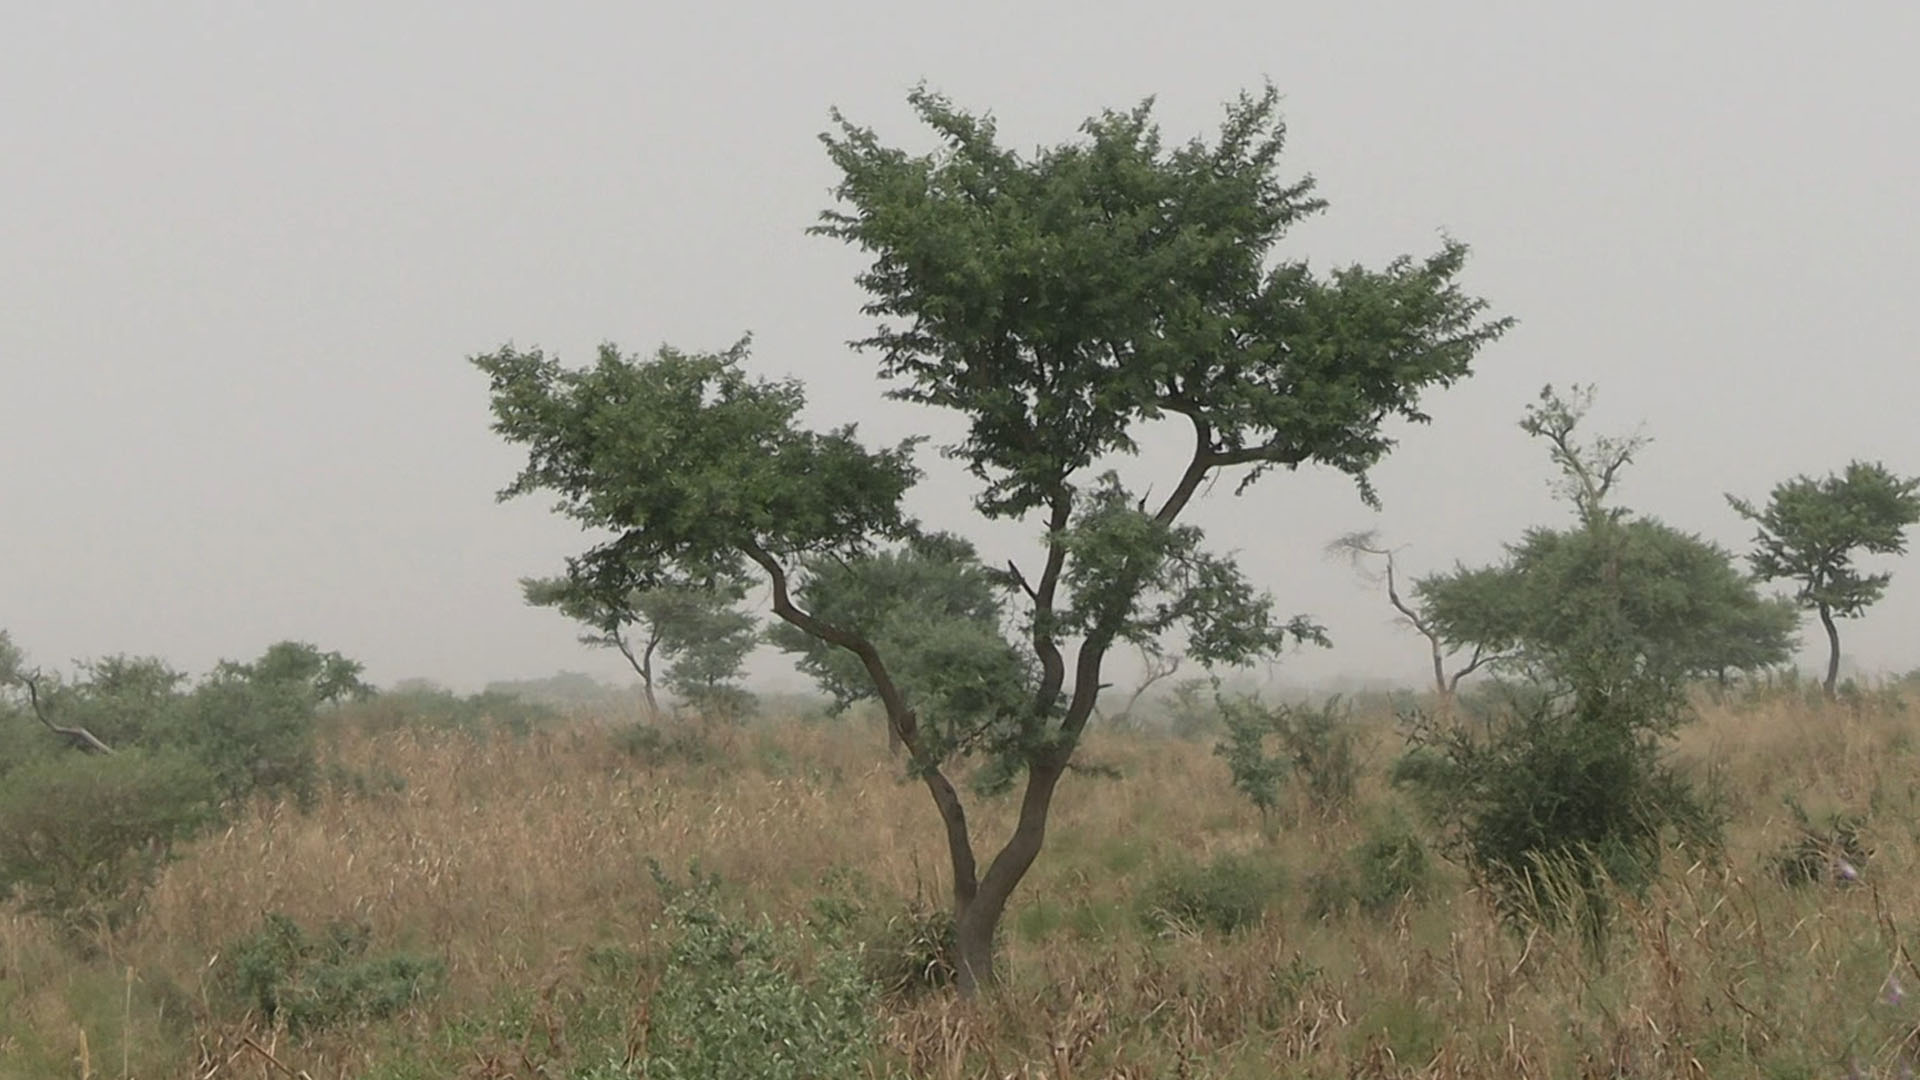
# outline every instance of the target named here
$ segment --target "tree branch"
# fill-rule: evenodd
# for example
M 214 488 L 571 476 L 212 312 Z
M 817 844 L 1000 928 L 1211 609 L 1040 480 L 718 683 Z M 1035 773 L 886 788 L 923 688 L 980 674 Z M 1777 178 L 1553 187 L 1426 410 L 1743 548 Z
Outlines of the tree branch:
M 1066 670 L 1065 659 L 1054 636 L 1053 619 L 1057 590 L 1066 560 L 1064 533 L 1071 521 L 1072 495 L 1063 487 L 1052 495 L 1048 525 L 1048 553 L 1039 584 L 1030 593 L 1034 608 L 1031 623 L 1031 643 L 1042 666 L 1041 679 L 1034 698 L 1036 715 L 1044 717 L 1052 712 L 1064 685 Z
M 54 724 L 43 711 L 37 685 L 37 675 L 17 675 L 18 679 L 27 689 L 32 710 L 41 723 L 53 733 L 66 739 L 78 748 L 88 753 L 113 754 L 113 749 L 83 727 L 64 727 Z
M 740 549 L 766 572 L 772 585 L 774 612 L 783 620 L 810 635 L 851 652 L 860 659 L 881 700 L 888 721 L 930 791 L 945 825 L 955 876 L 955 900 L 962 906 L 971 902 L 978 889 L 977 869 L 963 806 L 952 783 L 928 755 L 919 734 L 916 718 L 873 644 L 860 634 L 829 624 L 792 603 L 786 571 L 772 554 L 755 542 L 748 542 Z

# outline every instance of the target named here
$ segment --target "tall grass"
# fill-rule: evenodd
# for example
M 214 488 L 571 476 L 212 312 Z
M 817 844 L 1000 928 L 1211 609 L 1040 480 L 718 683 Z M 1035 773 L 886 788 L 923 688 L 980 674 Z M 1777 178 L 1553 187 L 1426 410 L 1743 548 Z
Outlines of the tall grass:
M 1046 852 L 1016 896 L 1005 930 L 1006 986 L 976 1005 L 925 992 L 885 996 L 871 1076 L 934 1077 L 1764 1077 L 1895 1076 L 1920 1044 L 1920 976 L 1906 936 L 1920 930 L 1920 767 L 1907 713 L 1888 704 L 1826 709 L 1785 701 L 1745 708 L 1714 707 L 1681 737 L 1680 759 L 1717 783 L 1734 815 L 1726 853 L 1716 864 L 1676 851 L 1646 899 L 1619 898 L 1620 928 L 1597 959 L 1575 933 L 1507 921 L 1459 868 L 1441 864 L 1425 894 L 1382 910 L 1320 902 L 1302 883 L 1351 865 L 1374 820 L 1410 812 L 1381 778 L 1398 745 L 1385 720 L 1363 721 L 1365 775 L 1348 821 L 1289 808 L 1272 838 L 1204 743 L 1098 734 L 1084 752 L 1125 778 L 1075 777 L 1062 788 Z M 725 904 L 782 924 L 880 927 L 945 896 L 945 854 L 925 791 L 900 779 L 876 730 L 801 724 L 701 730 L 706 752 L 662 757 L 600 726 L 535 731 L 520 738 L 409 730 L 340 730 L 328 748 L 334 775 L 378 774 L 392 783 L 335 785 L 311 812 L 267 804 L 193 846 L 157 880 L 138 918 L 80 958 L 57 930 L 20 909 L 0 908 L 0 1077 L 545 1077 L 606 1075 L 645 1038 L 663 945 L 663 898 L 649 864 L 719 875 Z M 221 994 L 221 957 L 271 912 L 308 928 L 350 921 L 380 947 L 433 959 L 443 973 L 435 991 L 395 1016 L 288 1034 Z M 1227 856 L 1274 866 L 1280 886 L 1258 921 L 1227 933 L 1140 916 L 1155 877 Z M 1778 854 L 1806 838 L 1786 796 L 1810 812 L 1860 814 L 1872 858 L 1855 877 L 1793 885 L 1773 871 Z M 975 814 L 978 836 L 1004 837 L 1014 806 L 1002 800 Z

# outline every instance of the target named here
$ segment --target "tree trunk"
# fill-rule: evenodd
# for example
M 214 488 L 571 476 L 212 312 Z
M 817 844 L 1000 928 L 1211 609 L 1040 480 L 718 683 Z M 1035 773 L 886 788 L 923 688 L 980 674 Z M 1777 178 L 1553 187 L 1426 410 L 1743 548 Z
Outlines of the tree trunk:
M 1031 763 L 1018 821 L 1013 834 L 972 889 L 955 888 L 956 986 L 961 996 L 969 999 L 994 982 L 993 942 L 1010 897 L 1042 849 L 1051 800 L 1065 769 L 1057 762 Z M 971 847 L 964 852 L 954 849 L 956 884 L 969 879 L 960 871 L 973 868 Z
M 953 959 L 955 967 L 956 989 L 961 997 L 967 999 L 975 998 L 982 986 L 989 986 L 995 981 L 993 946 L 998 918 L 991 921 L 972 915 L 977 909 L 969 907 L 968 914 L 955 919 L 955 955 Z
M 1829 640 L 1830 650 L 1826 674 L 1823 684 L 1824 696 L 1830 700 L 1835 697 L 1840 658 L 1840 646 L 1837 628 L 1829 607 L 1823 604 L 1818 606 L 1818 613 Z

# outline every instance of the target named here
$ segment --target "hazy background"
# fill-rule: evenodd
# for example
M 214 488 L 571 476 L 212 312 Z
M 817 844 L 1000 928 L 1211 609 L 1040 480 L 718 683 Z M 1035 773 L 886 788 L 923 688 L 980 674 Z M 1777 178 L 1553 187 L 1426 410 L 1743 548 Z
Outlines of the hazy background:
M 1915 256 L 1920 247 L 1920 5 L 1880 1 L 1832 8 L 1717 0 L 1679 5 L 1140 3 L 379 4 L 17 3 L 0 6 L 0 505 L 0 624 L 44 664 L 123 651 L 158 654 L 194 671 L 292 636 L 363 659 L 376 682 L 424 675 L 460 688 L 567 668 L 620 678 L 619 657 L 581 649 L 565 619 L 521 605 L 516 577 L 552 572 L 582 541 L 540 498 L 494 503 L 522 458 L 489 432 L 485 381 L 465 359 L 510 340 L 584 362 L 596 343 L 716 349 L 753 330 L 758 370 L 807 379 L 819 423 L 859 420 L 874 441 L 942 427 L 917 408 L 883 402 L 869 363 L 842 344 L 864 332 L 856 252 L 801 232 L 828 203 L 834 175 L 816 139 L 836 105 L 889 140 L 924 145 L 903 98 L 918 79 L 996 117 L 1014 146 L 1064 140 L 1087 114 L 1154 96 L 1169 141 L 1213 131 L 1225 100 L 1269 76 L 1286 96 L 1291 171 L 1313 173 L 1333 206 L 1286 245 L 1319 265 L 1431 251 L 1442 228 L 1474 245 L 1468 285 L 1522 322 L 1378 472 L 1379 516 L 1333 474 L 1273 475 L 1239 501 L 1224 483 L 1196 513 L 1282 602 L 1326 621 L 1338 647 L 1288 659 L 1288 681 L 1421 677 L 1423 652 L 1374 593 L 1319 549 L 1341 531 L 1382 527 L 1413 572 L 1490 559 L 1527 524 L 1557 521 L 1544 454 L 1515 425 L 1542 382 L 1597 381 L 1596 432 L 1644 425 L 1657 440 L 1625 482 L 1623 502 L 1744 551 L 1749 532 L 1721 499 L 1864 456 L 1918 471 Z M 1920 566 L 1905 563 L 1886 602 L 1842 631 L 1849 654 L 1868 670 L 1920 666 Z M 915 508 L 938 525 L 965 525 L 966 502 L 934 454 Z M 755 664 L 768 686 L 797 683 L 777 654 Z

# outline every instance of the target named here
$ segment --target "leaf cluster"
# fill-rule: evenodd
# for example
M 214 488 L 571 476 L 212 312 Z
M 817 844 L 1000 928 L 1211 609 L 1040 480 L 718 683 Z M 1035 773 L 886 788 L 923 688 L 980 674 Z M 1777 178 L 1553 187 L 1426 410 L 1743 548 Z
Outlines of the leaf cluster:
M 1763 580 L 1788 580 L 1797 584 L 1795 601 L 1804 608 L 1822 610 L 1841 617 L 1856 617 L 1884 595 L 1892 573 L 1864 573 L 1853 563 L 1857 554 L 1900 555 L 1906 552 L 1906 530 L 1920 520 L 1920 478 L 1900 478 L 1880 464 L 1854 461 L 1840 474 L 1816 479 L 1802 475 L 1776 485 L 1764 508 L 1728 495 L 1732 508 L 1756 525 L 1755 548 L 1748 558 L 1756 575 Z

